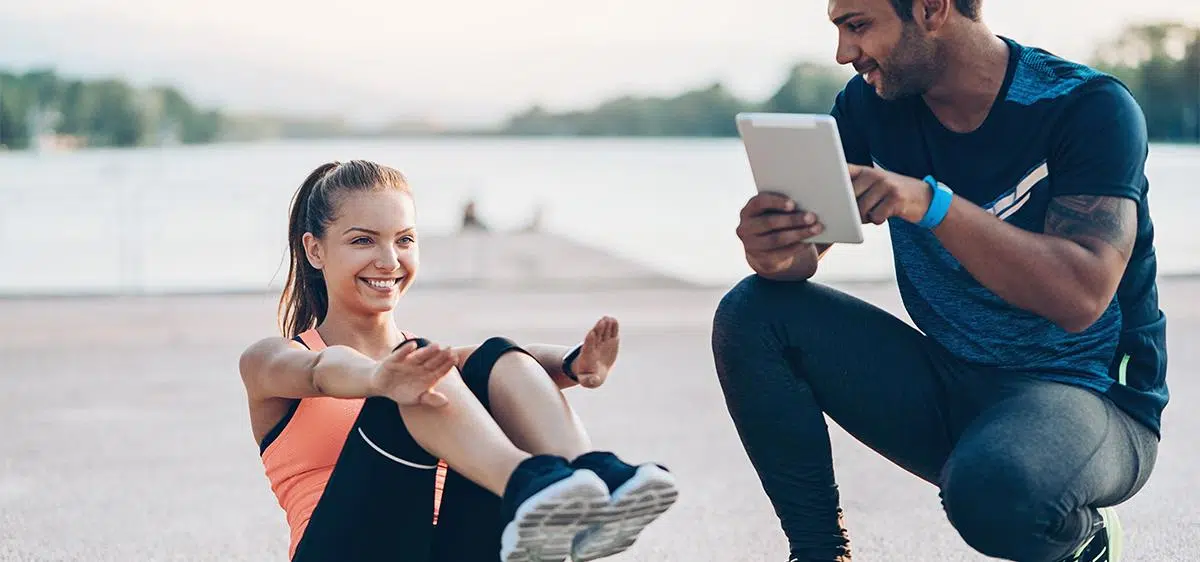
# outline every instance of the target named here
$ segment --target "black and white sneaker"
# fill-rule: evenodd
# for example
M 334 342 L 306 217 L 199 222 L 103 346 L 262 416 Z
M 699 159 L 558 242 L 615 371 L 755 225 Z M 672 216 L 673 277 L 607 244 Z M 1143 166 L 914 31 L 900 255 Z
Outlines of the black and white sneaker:
M 1123 528 L 1115 510 L 1110 507 L 1098 509 L 1101 519 L 1102 527 L 1070 556 L 1065 562 L 1121 562 L 1123 554 Z
M 590 470 L 602 478 L 611 492 L 610 514 L 609 521 L 586 529 L 577 536 L 571 548 L 572 559 L 576 562 L 583 562 L 606 557 L 622 552 L 634 544 L 640 534 L 647 526 L 670 508 L 677 501 L 678 493 L 674 477 L 666 468 L 656 464 L 630 465 L 609 452 L 593 452 L 583 455 L 571 463 L 573 467 Z
M 572 468 L 564 458 L 539 454 L 520 464 L 509 479 L 502 502 L 507 524 L 502 532 L 500 558 L 504 562 L 563 562 L 569 554 L 574 537 L 582 530 L 607 521 L 610 513 L 608 488 L 602 479 L 590 470 Z

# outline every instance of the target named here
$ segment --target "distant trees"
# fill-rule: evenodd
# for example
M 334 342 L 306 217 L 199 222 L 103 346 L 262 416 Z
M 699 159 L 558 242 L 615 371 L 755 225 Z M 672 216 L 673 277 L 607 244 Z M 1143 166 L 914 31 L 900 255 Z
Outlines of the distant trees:
M 779 89 L 757 109 L 761 111 L 796 113 L 828 113 L 832 107 L 837 94 L 842 90 L 852 75 L 852 71 L 834 67 L 809 63 L 802 63 L 792 67 Z
M 336 116 L 225 115 L 215 110 L 198 108 L 176 89 L 165 86 L 137 89 L 117 79 L 81 80 L 62 77 L 51 70 L 37 70 L 19 74 L 0 72 L 0 147 L 19 149 L 30 147 L 43 135 L 88 146 L 132 147 L 165 143 L 204 143 L 224 139 L 246 140 L 286 137 L 307 138 L 406 134 L 411 125 L 375 130 L 358 129 Z M 456 133 L 483 134 L 596 136 L 735 136 L 734 114 L 742 111 L 827 113 L 851 74 L 846 68 L 802 62 L 789 69 L 775 93 L 760 101 L 740 99 L 719 82 L 673 96 L 621 96 L 588 109 L 552 113 L 537 105 L 512 116 L 493 130 Z M 1157 142 L 1200 142 L 1200 29 L 1168 22 L 1128 26 L 1119 36 L 1099 47 L 1090 63 L 1098 69 L 1115 75 L 1129 86 L 1145 112 L 1151 139 Z
M 19 74 L 0 72 L 0 144 L 12 149 L 26 148 L 38 140 L 39 135 L 64 135 L 74 137 L 87 146 L 129 147 L 164 142 L 203 143 L 215 140 L 221 130 L 221 116 L 217 111 L 198 109 L 174 88 L 162 86 L 139 90 L 122 81 L 111 79 L 86 81 L 61 77 L 51 70 L 37 70 Z
M 643 135 L 730 136 L 737 135 L 731 117 L 739 111 L 822 113 L 829 111 L 836 97 L 851 75 L 845 68 L 802 62 L 792 67 L 775 93 L 761 102 L 741 100 L 729 94 L 720 83 L 670 98 L 642 98 L 627 96 L 603 103 L 594 109 L 555 113 L 536 107 L 511 117 L 500 130 L 505 134 L 601 135 Z M 1129 26 L 1119 37 L 1099 48 L 1091 64 L 1099 70 L 1113 74 L 1127 84 L 1145 111 L 1150 138 L 1156 142 L 1200 141 L 1200 29 L 1176 23 Z
M 752 103 L 738 98 L 719 82 L 672 97 L 646 97 L 624 96 L 603 103 L 593 109 L 554 113 L 536 106 L 511 117 L 501 128 L 502 133 L 524 135 L 629 136 L 736 136 L 735 115 L 741 111 L 820 112 L 829 110 L 833 98 L 845 83 L 849 75 L 840 69 L 804 63 L 793 67 L 784 83 L 775 94 L 763 103 Z
M 706 136 L 735 134 L 733 117 L 745 104 L 720 84 L 713 84 L 705 88 L 691 91 L 672 97 L 646 97 L 624 96 L 605 102 L 590 110 L 551 114 L 538 105 L 512 117 L 502 129 L 505 134 L 547 134 L 593 136 Z
M 1099 48 L 1096 55 L 1095 68 L 1111 73 L 1127 84 L 1143 108 L 1150 136 L 1153 140 L 1176 142 L 1184 141 L 1195 142 L 1200 141 L 1200 29 L 1176 23 L 1158 23 L 1131 26 L 1115 39 Z

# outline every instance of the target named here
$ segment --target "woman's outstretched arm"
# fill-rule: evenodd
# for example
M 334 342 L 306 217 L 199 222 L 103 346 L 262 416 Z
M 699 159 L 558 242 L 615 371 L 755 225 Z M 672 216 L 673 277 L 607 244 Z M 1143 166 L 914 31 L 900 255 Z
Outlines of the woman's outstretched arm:
M 261 340 L 250 346 L 240 357 L 239 368 L 248 393 L 253 398 L 302 398 L 320 396 L 343 398 L 363 398 L 371 395 L 370 380 L 377 366 L 376 361 L 346 346 L 331 346 L 319 351 L 312 351 L 300 344 L 288 339 L 276 337 Z
M 241 356 L 239 366 L 248 395 L 253 399 L 290 398 L 295 399 L 318 396 L 342 398 L 361 398 L 385 395 L 400 404 L 414 404 L 421 401 L 431 405 L 440 405 L 445 398 L 430 390 L 452 369 L 454 359 L 448 349 L 433 344 L 417 350 L 415 342 L 406 344 L 382 360 L 377 361 L 349 347 L 336 345 L 314 352 L 291 340 L 280 338 L 267 338 L 252 345 Z

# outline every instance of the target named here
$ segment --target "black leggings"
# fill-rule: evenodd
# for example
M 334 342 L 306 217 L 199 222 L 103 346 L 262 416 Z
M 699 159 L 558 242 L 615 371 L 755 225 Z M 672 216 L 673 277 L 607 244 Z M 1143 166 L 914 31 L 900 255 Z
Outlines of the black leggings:
M 502 527 L 500 498 L 451 469 L 447 473 L 436 526 L 432 523 L 437 459 L 424 450 L 408 432 L 394 400 L 374 396 L 366 400 L 345 442 L 334 469 L 293 556 L 295 562 L 353 561 L 360 562 L 498 562 Z M 505 338 L 491 338 L 478 347 L 465 363 L 461 373 L 464 382 L 489 412 L 488 384 L 494 364 L 505 352 L 526 352 Z
M 1155 463 L 1158 438 L 1102 396 L 1087 389 L 1039 380 L 1031 374 L 993 370 L 964 363 L 903 321 L 858 299 L 813 282 L 778 283 L 751 276 L 727 293 L 716 312 L 712 342 L 718 376 L 734 423 L 793 549 L 802 559 L 831 560 L 849 548 L 839 521 L 840 510 L 825 413 L 858 440 L 908 471 L 938 486 L 947 518 L 970 546 L 988 556 L 1025 562 L 1058 561 L 1093 532 L 1100 521 L 1096 509 L 1126 501 L 1144 485 Z

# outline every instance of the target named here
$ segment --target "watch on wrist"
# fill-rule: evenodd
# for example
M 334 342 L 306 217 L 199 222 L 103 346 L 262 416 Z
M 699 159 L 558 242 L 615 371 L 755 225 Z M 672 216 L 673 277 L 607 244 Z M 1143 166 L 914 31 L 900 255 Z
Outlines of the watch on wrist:
M 578 382 L 578 378 L 571 368 L 574 361 L 578 356 L 582 348 L 583 343 L 579 343 L 570 349 L 564 356 L 562 360 L 562 370 L 565 375 L 573 381 Z

